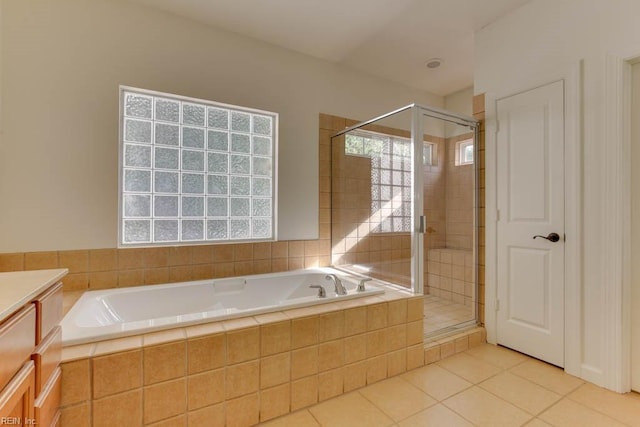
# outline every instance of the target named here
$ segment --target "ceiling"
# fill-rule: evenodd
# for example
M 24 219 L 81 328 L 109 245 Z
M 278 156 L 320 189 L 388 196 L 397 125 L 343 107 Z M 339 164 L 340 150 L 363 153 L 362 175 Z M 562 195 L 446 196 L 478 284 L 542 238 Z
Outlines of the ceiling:
M 444 96 L 471 86 L 473 82 L 473 33 L 523 5 L 529 0 L 179 0 L 131 0 L 216 27 L 349 67 L 412 87 Z M 426 62 L 432 58 L 442 58 L 442 65 L 436 69 L 426 68 Z

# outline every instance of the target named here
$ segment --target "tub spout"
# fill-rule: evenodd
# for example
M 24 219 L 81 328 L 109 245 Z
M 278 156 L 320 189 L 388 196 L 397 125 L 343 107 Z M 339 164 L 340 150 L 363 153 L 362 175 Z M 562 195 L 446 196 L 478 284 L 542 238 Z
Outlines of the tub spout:
M 335 287 L 335 293 L 338 295 L 347 295 L 347 292 L 344 286 L 339 278 L 334 274 L 327 274 L 325 277 L 326 280 L 333 280 Z

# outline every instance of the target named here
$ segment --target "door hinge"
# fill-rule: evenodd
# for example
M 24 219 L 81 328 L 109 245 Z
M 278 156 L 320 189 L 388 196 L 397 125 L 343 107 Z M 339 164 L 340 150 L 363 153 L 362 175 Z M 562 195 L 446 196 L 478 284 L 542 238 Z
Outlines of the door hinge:
M 500 209 L 496 210 L 496 221 L 500 221 L 500 210 L 498 210 Z
M 500 301 L 501 300 L 497 299 L 495 301 L 495 310 L 496 312 L 500 310 Z

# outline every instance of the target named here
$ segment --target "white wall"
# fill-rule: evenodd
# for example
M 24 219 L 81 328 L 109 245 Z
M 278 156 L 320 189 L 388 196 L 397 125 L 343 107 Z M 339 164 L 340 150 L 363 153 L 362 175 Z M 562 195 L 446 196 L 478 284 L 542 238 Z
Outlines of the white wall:
M 119 0 L 22 0 L 4 2 L 0 33 L 2 48 L 0 57 L 4 132 L 0 141 L 0 252 L 115 247 L 117 242 L 118 85 L 126 85 L 280 112 L 280 215 L 279 219 L 280 239 L 304 239 L 317 237 L 318 207 L 318 116 L 320 112 L 365 119 L 413 102 L 443 107 L 442 97 L 414 90 L 319 60 L 138 5 Z
M 604 172 L 603 161 L 607 146 L 604 122 L 605 62 L 608 53 L 628 52 L 632 48 L 640 54 L 640 2 L 633 0 L 532 0 L 520 9 L 478 32 L 475 38 L 475 72 L 474 87 L 476 93 L 490 93 L 499 97 L 523 91 L 551 81 L 566 72 L 580 60 L 584 59 L 583 116 L 583 265 L 581 289 L 582 305 L 582 337 L 581 362 L 583 371 L 589 371 L 591 380 L 603 384 L 610 373 L 605 362 L 605 335 L 610 332 L 602 328 L 604 311 L 604 290 L 609 286 L 621 286 L 612 282 L 605 275 L 603 243 L 607 237 L 604 232 Z M 488 224 L 487 233 L 493 228 Z
M 473 86 L 460 91 L 447 95 L 444 100 L 444 107 L 446 110 L 462 114 L 473 117 L 473 97 L 474 93 Z M 468 133 L 469 129 L 455 124 L 447 123 L 446 126 L 445 133 L 447 137 L 457 136 L 464 133 Z

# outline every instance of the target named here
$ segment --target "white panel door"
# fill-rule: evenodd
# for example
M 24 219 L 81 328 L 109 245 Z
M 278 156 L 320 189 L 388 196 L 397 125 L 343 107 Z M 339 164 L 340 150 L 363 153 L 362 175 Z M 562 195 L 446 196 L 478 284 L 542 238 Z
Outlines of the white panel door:
M 558 366 L 564 367 L 564 90 L 562 80 L 536 89 L 498 100 L 497 105 L 498 132 L 497 137 L 497 197 L 498 209 L 497 244 L 498 248 L 497 263 L 497 342 L 501 344 Z

